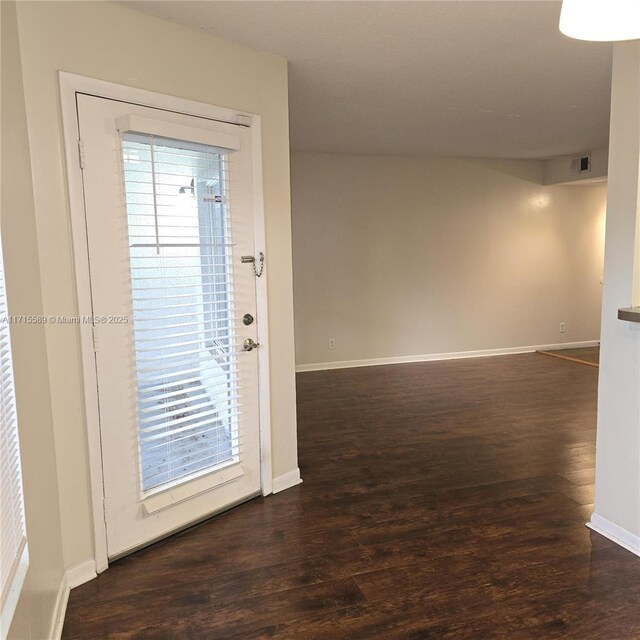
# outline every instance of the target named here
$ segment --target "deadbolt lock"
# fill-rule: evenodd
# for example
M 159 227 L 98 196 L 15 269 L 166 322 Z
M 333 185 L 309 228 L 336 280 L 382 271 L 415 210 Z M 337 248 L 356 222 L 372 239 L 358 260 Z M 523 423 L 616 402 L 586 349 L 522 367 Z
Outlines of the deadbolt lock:
M 248 326 L 254 323 L 254 318 L 250 313 L 246 313 L 243 317 L 242 320 L 244 325 Z

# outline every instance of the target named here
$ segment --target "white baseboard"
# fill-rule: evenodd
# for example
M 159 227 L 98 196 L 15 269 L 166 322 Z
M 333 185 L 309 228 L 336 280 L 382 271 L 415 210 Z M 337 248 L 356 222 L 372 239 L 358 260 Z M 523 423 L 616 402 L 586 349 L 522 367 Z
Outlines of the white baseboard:
M 296 366 L 296 372 L 304 372 L 383 365 L 444 360 L 483 357 L 529 353 L 537 351 L 591 347 L 600 345 L 598 340 L 517 347 L 482 350 L 404 356 L 370 359 L 303 364 Z
M 273 479 L 273 486 L 272 490 L 274 494 L 285 490 L 301 483 L 302 481 L 299 468 L 296 469 Z
M 70 590 L 66 574 L 62 578 L 59 588 L 56 600 L 49 636 L 52 640 L 60 640 L 62 635 L 66 611 Z
M 60 640 L 62 633 L 69 596 L 71 589 L 81 585 L 97 576 L 95 561 L 90 560 L 68 570 L 61 580 L 56 600 L 49 637 L 53 640 Z
M 85 583 L 97 577 L 96 564 L 94 560 L 89 560 L 66 571 L 67 580 L 70 590 Z
M 21 556 L 5 595 L 4 601 L 0 609 L 0 638 L 6 638 L 10 629 L 12 620 L 20 598 L 21 591 L 25 581 L 29 566 L 29 557 L 28 546 L 24 545 Z
M 590 522 L 587 523 L 586 526 L 638 556 L 640 556 L 640 536 L 634 534 L 603 517 L 593 512 Z

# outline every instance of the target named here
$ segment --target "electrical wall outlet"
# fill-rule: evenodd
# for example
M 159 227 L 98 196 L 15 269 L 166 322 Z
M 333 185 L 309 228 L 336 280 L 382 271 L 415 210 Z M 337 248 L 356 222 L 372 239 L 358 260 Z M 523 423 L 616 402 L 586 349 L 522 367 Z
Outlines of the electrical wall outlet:
M 560 333 L 565 333 L 566 331 L 566 326 L 564 322 L 561 322 L 559 326 L 559 329 Z
M 328 343 L 328 347 L 331 351 L 332 350 L 336 349 L 336 343 L 335 338 L 329 338 Z

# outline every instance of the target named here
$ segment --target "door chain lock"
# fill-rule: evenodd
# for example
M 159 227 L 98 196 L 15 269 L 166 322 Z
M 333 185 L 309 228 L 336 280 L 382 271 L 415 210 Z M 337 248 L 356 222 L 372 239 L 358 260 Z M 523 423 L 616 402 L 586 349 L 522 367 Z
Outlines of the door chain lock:
M 265 263 L 265 257 L 264 252 L 260 252 L 259 256 L 257 261 L 256 260 L 255 256 L 250 256 L 246 255 L 241 257 L 241 264 L 252 264 L 252 268 L 254 276 L 261 277 L 264 271 Z M 256 268 L 256 263 L 259 262 L 259 268 Z

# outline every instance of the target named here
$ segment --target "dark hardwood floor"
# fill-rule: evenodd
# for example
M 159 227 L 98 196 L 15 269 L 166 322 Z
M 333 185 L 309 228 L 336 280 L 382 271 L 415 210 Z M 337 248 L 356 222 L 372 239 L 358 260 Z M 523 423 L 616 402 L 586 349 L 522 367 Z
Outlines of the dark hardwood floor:
M 244 639 L 272 638 L 296 640 L 436 639 L 440 640 L 531 639 L 632 640 L 640 638 L 640 559 L 584 527 L 592 510 L 597 369 L 537 354 L 306 373 L 298 376 L 300 465 L 305 484 L 265 499 L 258 499 L 119 561 L 97 579 L 71 591 L 63 639 Z

